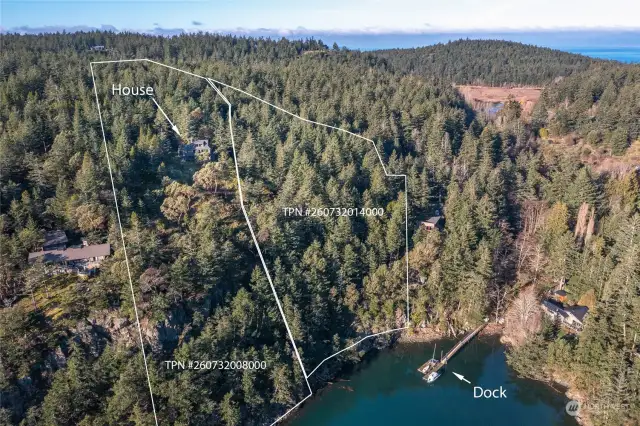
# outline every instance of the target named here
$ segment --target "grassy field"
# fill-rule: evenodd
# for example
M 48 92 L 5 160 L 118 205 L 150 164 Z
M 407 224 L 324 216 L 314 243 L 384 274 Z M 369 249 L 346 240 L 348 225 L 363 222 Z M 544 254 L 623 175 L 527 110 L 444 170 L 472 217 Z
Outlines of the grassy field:
M 37 310 L 41 312 L 48 318 L 54 321 L 59 321 L 65 319 L 73 319 L 83 314 L 86 309 L 86 286 L 90 285 L 91 279 L 85 280 L 74 275 L 70 274 L 62 274 L 53 277 L 49 277 L 39 285 L 33 295 L 27 295 L 18 302 L 18 305 L 22 307 L 26 312 L 31 312 Z

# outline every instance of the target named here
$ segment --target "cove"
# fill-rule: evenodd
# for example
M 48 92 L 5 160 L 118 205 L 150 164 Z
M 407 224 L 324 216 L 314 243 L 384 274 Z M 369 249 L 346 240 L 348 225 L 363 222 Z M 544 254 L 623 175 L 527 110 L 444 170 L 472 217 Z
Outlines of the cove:
M 518 378 L 506 363 L 505 349 L 495 336 L 477 338 L 469 344 L 450 361 L 444 373 L 436 382 L 429 385 L 415 369 L 432 356 L 433 346 L 437 344 L 437 357 L 455 344 L 454 340 L 445 339 L 427 343 L 400 343 L 392 349 L 382 351 L 361 364 L 355 371 L 336 380 L 315 394 L 286 424 L 290 426 L 417 425 L 457 425 L 526 426 L 553 425 L 574 426 L 579 424 L 564 411 L 568 400 L 561 390 L 533 380 Z M 507 399 L 473 399 L 473 386 L 488 388 L 503 387 L 508 395 Z M 460 381 L 453 375 L 453 371 L 464 375 L 472 384 Z

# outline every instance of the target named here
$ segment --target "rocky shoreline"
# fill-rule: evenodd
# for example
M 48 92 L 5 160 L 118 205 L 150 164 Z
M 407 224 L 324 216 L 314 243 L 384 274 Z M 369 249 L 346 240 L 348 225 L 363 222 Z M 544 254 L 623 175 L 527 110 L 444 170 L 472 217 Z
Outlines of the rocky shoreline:
M 451 336 L 434 327 L 425 327 L 421 328 L 411 328 L 403 331 L 398 340 L 401 343 L 423 343 L 446 338 L 451 338 Z M 489 336 L 502 335 L 503 325 L 495 323 L 490 323 L 478 334 L 481 336 Z M 463 334 L 459 334 L 456 338 L 465 335 Z

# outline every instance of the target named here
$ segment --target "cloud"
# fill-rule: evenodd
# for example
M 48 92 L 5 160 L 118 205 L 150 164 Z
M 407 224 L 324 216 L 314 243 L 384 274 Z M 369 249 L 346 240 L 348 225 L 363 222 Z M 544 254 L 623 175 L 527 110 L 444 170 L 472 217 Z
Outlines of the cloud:
M 35 35 L 47 33 L 61 33 L 65 32 L 67 33 L 82 32 L 101 31 L 105 31 L 117 33 L 119 31 L 114 25 L 104 24 L 99 27 L 79 25 L 81 26 L 65 26 L 61 25 L 39 26 L 33 27 L 26 25 L 17 27 L 7 28 L 1 27 L 0 33 L 15 33 L 25 35 Z
M 156 27 L 151 30 L 144 30 L 138 32 L 149 34 L 169 37 L 179 35 L 188 32 L 184 29 L 180 28 L 168 28 Z
M 80 32 L 103 31 L 118 33 L 125 31 L 153 35 L 169 37 L 191 32 L 182 28 L 164 28 L 156 25 L 153 29 L 119 29 L 112 25 L 104 24 L 99 27 L 87 26 L 66 26 L 58 25 L 33 27 L 29 26 L 23 26 L 8 28 L 0 27 L 0 33 L 7 34 L 35 35 L 47 33 L 71 33 Z
M 603 27 L 598 29 L 578 28 L 547 29 L 543 28 L 524 28 L 517 30 L 506 28 L 497 28 L 493 30 L 443 30 L 435 28 L 423 22 L 424 28 L 399 30 L 377 27 L 362 27 L 356 30 L 330 29 L 311 29 L 307 27 L 281 28 L 268 27 L 254 28 L 243 27 L 210 29 L 206 28 L 165 28 L 154 22 L 154 28 L 123 28 L 119 29 L 112 25 L 104 24 L 99 27 L 87 26 L 65 26 L 61 25 L 37 26 L 0 27 L 0 34 L 12 33 L 23 34 L 64 33 L 99 31 L 109 31 L 113 33 L 132 32 L 164 37 L 169 37 L 200 32 L 241 36 L 265 37 L 276 39 L 284 37 L 292 39 L 312 37 L 330 43 L 337 41 L 339 45 L 354 48 L 396 48 L 421 46 L 465 37 L 482 39 L 491 38 L 509 40 L 542 45 L 549 47 L 564 46 L 604 46 L 608 45 L 625 46 L 640 46 L 640 29 L 612 28 Z
M 60 33 L 65 32 L 69 33 L 76 32 L 86 32 L 99 30 L 101 29 L 97 27 L 85 26 L 65 26 L 59 25 L 43 26 L 33 27 L 25 25 L 23 26 L 15 27 L 4 29 L 3 28 L 3 32 L 10 33 L 27 34 L 36 35 L 34 34 L 53 33 Z
M 192 25 L 197 26 L 202 26 L 203 24 L 203 23 L 199 21 L 193 20 L 192 23 Z

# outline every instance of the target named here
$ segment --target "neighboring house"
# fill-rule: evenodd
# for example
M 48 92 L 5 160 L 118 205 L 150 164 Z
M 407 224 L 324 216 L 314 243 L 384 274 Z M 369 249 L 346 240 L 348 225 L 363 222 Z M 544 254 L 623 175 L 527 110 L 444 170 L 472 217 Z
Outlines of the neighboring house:
M 443 221 L 443 217 L 441 216 L 434 216 L 421 223 L 421 226 L 428 230 L 438 229 L 442 229 Z
M 207 161 L 211 159 L 211 148 L 209 145 L 209 141 L 205 139 L 200 140 L 194 140 L 189 143 L 181 146 L 181 151 L 180 153 L 183 159 L 189 161 L 199 160 L 200 161 Z
M 541 305 L 542 309 L 548 316 L 555 320 L 559 320 L 562 324 L 571 328 L 577 331 L 582 331 L 585 317 L 589 309 L 585 306 L 564 306 L 563 304 L 550 300 L 544 300 Z
M 41 250 L 55 250 L 66 249 L 68 241 L 66 234 L 63 230 L 53 230 L 45 233 L 44 238 L 44 242 L 42 245 Z
M 54 274 L 74 272 L 80 274 L 86 274 L 95 272 L 100 266 L 101 261 L 111 254 L 110 244 L 87 245 L 84 241 L 83 246 L 59 249 L 44 250 L 36 252 L 29 253 L 28 258 L 29 264 L 41 259 L 45 264 L 55 265 L 51 272 Z

